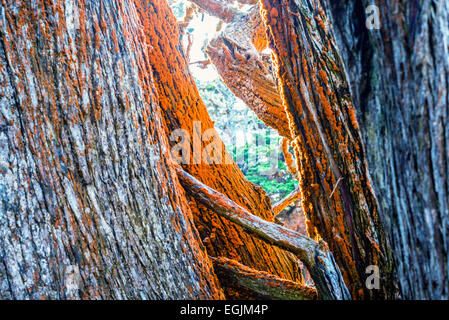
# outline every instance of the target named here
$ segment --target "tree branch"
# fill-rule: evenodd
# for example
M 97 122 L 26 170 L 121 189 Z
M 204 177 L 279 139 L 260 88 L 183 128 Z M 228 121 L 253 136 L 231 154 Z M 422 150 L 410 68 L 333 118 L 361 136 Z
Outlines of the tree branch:
M 220 35 L 208 44 L 206 52 L 212 62 L 225 83 L 235 95 L 244 101 L 266 125 L 271 127 L 278 131 L 280 135 L 290 138 L 290 133 L 288 120 L 277 86 L 270 55 L 261 52 L 267 45 L 265 29 L 260 16 L 258 6 L 254 6 L 248 14 L 242 15 L 233 20 Z
M 263 271 L 256 270 L 243 265 L 234 260 L 233 260 L 222 257 L 218 258 L 211 258 L 214 264 L 214 267 L 216 271 L 223 274 L 226 279 L 257 294 L 265 296 L 273 299 L 292 300 L 313 300 L 317 299 L 317 292 L 315 288 L 300 284 L 289 280 L 283 279 Z
M 222 194 L 210 188 L 180 168 L 178 166 L 177 171 L 181 183 L 186 190 L 199 201 L 221 216 L 235 223 L 243 228 L 248 232 L 265 241 L 295 254 L 304 264 L 309 271 L 314 282 L 317 288 L 318 293 L 321 299 L 350 299 L 350 294 L 346 287 L 339 269 L 335 262 L 332 254 L 329 250 L 324 242 L 319 243 L 307 237 L 274 223 L 268 222 L 252 214 L 248 211 Z
M 301 195 L 300 190 L 301 189 L 297 188 L 287 196 L 285 198 L 273 205 L 273 211 L 275 215 L 277 215 L 282 212 L 285 208 L 295 201 L 299 199 L 300 199 Z

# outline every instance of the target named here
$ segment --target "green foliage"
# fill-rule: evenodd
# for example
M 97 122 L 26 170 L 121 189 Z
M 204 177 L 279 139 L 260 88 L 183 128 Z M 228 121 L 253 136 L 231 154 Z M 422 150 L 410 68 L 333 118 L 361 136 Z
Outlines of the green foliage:
M 270 195 L 278 194 L 280 197 L 284 197 L 295 190 L 296 183 L 295 183 L 294 179 L 291 179 L 286 182 L 282 181 L 279 181 L 275 179 L 270 179 L 266 176 L 260 175 L 258 172 L 258 168 L 254 168 L 249 170 L 245 176 L 248 180 L 258 185 L 262 186 L 265 191 Z
M 230 137 L 235 137 L 237 131 L 242 130 L 246 133 L 248 138 L 243 146 L 235 147 L 235 141 L 225 141 L 228 150 L 248 180 L 264 188 L 268 195 L 276 201 L 284 197 L 295 189 L 297 182 L 291 175 L 286 167 L 280 147 L 280 138 L 274 130 L 266 126 L 263 122 L 259 120 L 254 112 L 247 108 L 237 108 L 237 98 L 224 83 L 221 79 L 203 82 L 195 79 L 201 96 L 207 107 L 212 119 L 215 121 L 215 127 L 219 130 L 226 130 Z M 277 161 L 277 168 L 271 168 L 273 161 Z M 224 136 L 219 132 L 223 139 Z
M 254 142 L 247 142 L 244 146 L 236 148 L 232 146 L 227 147 L 233 156 L 242 171 L 248 180 L 262 187 L 269 195 L 277 198 L 281 198 L 294 191 L 297 183 L 288 171 L 280 149 L 280 137 L 276 137 L 272 142 L 273 137 L 267 138 L 266 133 L 256 133 L 254 141 L 261 141 L 265 135 L 265 145 L 258 145 Z M 277 162 L 277 168 L 273 168 L 271 157 L 274 157 Z

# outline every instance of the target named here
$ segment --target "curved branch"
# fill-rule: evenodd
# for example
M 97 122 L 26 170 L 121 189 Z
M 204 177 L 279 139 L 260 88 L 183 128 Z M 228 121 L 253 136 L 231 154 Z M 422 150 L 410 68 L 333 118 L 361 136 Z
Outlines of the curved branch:
M 252 214 L 244 208 L 217 191 L 210 188 L 180 168 L 178 166 L 177 171 L 180 182 L 187 191 L 199 201 L 222 217 L 231 221 L 242 227 L 246 231 L 267 242 L 293 253 L 301 260 L 309 271 L 317 289 L 319 295 L 321 299 L 350 299 L 350 294 L 344 282 L 338 266 L 336 264 L 332 254 L 324 242 L 318 242 L 302 235 L 296 232 L 283 227 L 275 223 L 268 222 Z

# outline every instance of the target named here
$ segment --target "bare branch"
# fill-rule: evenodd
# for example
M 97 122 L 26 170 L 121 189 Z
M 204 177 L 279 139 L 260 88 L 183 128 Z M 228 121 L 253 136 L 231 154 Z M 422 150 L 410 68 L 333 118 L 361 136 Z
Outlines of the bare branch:
M 301 189 L 297 188 L 287 196 L 283 199 L 274 205 L 273 206 L 273 211 L 275 215 L 277 215 L 283 211 L 284 209 L 297 200 L 300 199 L 301 195 L 300 190 Z
M 257 0 L 237 0 L 235 1 L 241 4 L 251 4 L 253 5 L 257 3 L 259 1 Z
M 226 279 L 257 294 L 273 299 L 292 300 L 313 300 L 317 299 L 317 292 L 315 288 L 311 287 L 288 280 L 280 278 L 276 276 L 263 271 L 256 270 L 243 265 L 234 260 L 221 257 L 219 258 L 210 258 L 213 260 L 215 271 L 223 274 Z
M 344 282 L 339 269 L 335 262 L 332 254 L 329 250 L 327 246 L 323 241 L 319 243 L 314 240 L 274 223 L 268 222 L 254 215 L 247 210 L 217 191 L 210 188 L 180 168 L 179 166 L 177 169 L 178 176 L 183 187 L 199 201 L 221 216 L 235 223 L 240 226 L 248 232 L 265 241 L 295 254 L 304 264 L 309 271 L 316 285 L 320 298 L 325 299 L 350 299 L 350 294 Z
M 204 69 L 208 67 L 208 65 L 210 65 L 211 61 L 207 59 L 205 60 L 204 60 L 192 62 L 189 64 L 192 65 L 197 64 L 200 68 Z

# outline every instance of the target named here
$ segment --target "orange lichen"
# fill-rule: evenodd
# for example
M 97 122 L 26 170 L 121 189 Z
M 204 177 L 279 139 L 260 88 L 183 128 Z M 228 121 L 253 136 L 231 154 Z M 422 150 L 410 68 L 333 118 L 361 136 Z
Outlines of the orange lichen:
M 353 107 L 349 107 L 348 110 L 351 122 L 354 128 L 357 129 L 359 128 L 355 112 L 355 109 Z M 357 147 L 358 149 L 358 144 Z
M 379 221 L 374 218 L 377 204 L 370 186 L 366 183 L 367 171 L 362 159 L 360 139 L 354 139 L 358 129 L 354 108 L 350 102 L 342 102 L 340 90 L 346 87 L 340 85 L 346 81 L 338 66 L 338 53 L 332 43 L 332 36 L 326 32 L 326 14 L 319 4 L 315 2 L 316 15 L 304 18 L 312 25 L 312 17 L 316 24 L 324 33 L 312 33 L 313 44 L 309 43 L 305 37 L 296 37 L 297 32 L 301 32 L 292 21 L 298 15 L 292 15 L 292 19 L 287 19 L 274 28 L 269 20 L 265 19 L 270 37 L 270 45 L 273 50 L 276 72 L 280 85 L 284 106 L 288 116 L 298 168 L 303 210 L 307 217 L 307 232 L 314 237 L 321 235 L 325 239 L 336 256 L 347 283 L 351 288 L 354 297 L 361 298 L 372 293 L 361 290 L 361 275 L 357 272 L 364 268 L 364 259 L 369 258 L 371 263 L 383 261 L 375 246 L 367 246 L 367 236 L 356 236 L 379 225 Z M 274 1 L 262 0 L 261 12 L 270 12 Z M 295 11 L 293 1 L 285 1 L 291 11 Z
M 151 48 L 145 53 L 151 66 L 154 70 L 154 81 L 157 91 L 159 104 L 164 114 L 164 128 L 169 136 L 170 131 L 181 128 L 193 135 L 196 122 L 200 122 L 199 135 L 214 127 L 191 76 L 185 76 L 185 70 L 188 70 L 188 62 L 177 45 L 179 41 L 179 32 L 176 20 L 165 2 L 161 0 L 149 1 L 136 1 L 136 8 L 142 23 L 143 41 Z M 208 254 L 216 256 L 224 256 L 239 260 L 246 265 L 275 274 L 287 279 L 296 280 L 298 275 L 295 270 L 296 266 L 289 256 L 280 250 L 245 234 L 242 229 L 219 217 L 213 212 L 200 205 L 192 198 L 192 208 L 193 218 L 206 247 Z M 271 206 L 262 190 L 257 188 L 245 178 L 234 162 L 226 165 L 207 165 L 202 163 L 200 158 L 198 162 L 185 166 L 185 169 L 207 185 L 221 192 L 231 199 L 267 220 L 272 219 Z M 197 147 L 202 151 L 208 143 L 200 140 Z M 155 23 L 163 15 L 167 21 L 163 24 Z M 149 63 L 146 61 L 138 61 L 139 64 Z M 191 138 L 192 148 L 194 142 Z

